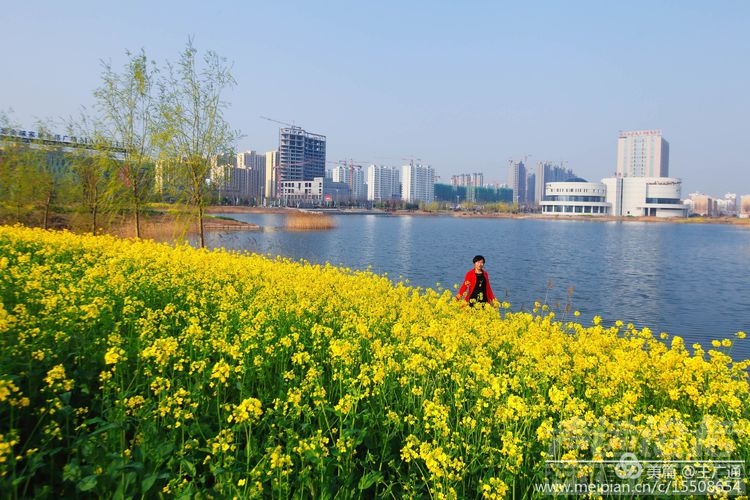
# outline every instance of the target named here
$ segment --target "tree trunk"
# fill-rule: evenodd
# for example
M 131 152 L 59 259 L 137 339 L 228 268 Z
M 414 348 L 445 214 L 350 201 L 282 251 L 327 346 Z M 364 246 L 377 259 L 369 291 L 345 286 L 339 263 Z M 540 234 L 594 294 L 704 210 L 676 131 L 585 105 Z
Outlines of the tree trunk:
M 139 196 L 141 187 L 140 180 L 138 172 L 133 172 L 134 169 L 131 165 L 131 181 L 132 185 L 131 192 L 133 199 L 134 218 L 135 232 L 135 236 L 137 239 L 141 239 L 140 200 Z
M 200 248 L 205 248 L 204 226 L 203 222 L 204 216 L 204 209 L 202 205 L 199 205 L 198 210 L 198 226 L 199 236 Z
M 96 235 L 97 209 L 95 205 L 92 209 L 92 224 L 91 231 L 92 235 Z
M 43 215 L 43 227 L 45 230 L 49 229 L 49 216 L 51 204 L 51 195 L 50 193 L 45 201 Z

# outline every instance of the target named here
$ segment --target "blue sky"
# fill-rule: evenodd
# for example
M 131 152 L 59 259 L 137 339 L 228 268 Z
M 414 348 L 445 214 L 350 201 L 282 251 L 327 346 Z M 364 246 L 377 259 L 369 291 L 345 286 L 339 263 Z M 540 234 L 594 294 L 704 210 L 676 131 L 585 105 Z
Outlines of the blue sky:
M 157 62 L 176 61 L 190 35 L 199 51 L 214 50 L 229 60 L 237 85 L 224 96 L 231 103 L 225 118 L 245 136 L 236 145 L 239 150 L 267 151 L 278 146 L 278 124 L 259 118 L 264 115 L 327 136 L 327 159 L 401 165 L 404 158 L 419 158 L 435 167 L 442 183 L 457 173 L 483 172 L 486 181 L 506 182 L 508 160 L 526 157 L 531 165 L 543 160 L 561 162 L 589 181 L 609 176 L 615 171 L 617 134 L 621 130 L 660 129 L 670 144 L 670 175 L 683 179 L 683 197 L 694 190 L 721 197 L 727 192 L 750 194 L 750 161 L 747 153 L 750 133 L 750 1 L 527 1 L 282 1 L 119 1 L 33 2 L 5 2 L 0 10 L 1 44 L 0 110 L 13 109 L 11 116 L 20 126 L 33 130 L 36 121 L 70 117 L 92 105 L 92 92 L 101 82 L 102 59 L 122 68 L 127 50 L 144 52 Z

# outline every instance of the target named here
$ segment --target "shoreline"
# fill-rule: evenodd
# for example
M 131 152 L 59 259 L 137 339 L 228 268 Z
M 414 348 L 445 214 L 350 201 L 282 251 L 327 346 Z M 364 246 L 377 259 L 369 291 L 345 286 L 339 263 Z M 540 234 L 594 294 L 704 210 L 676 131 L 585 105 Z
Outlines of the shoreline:
M 721 224 L 750 228 L 750 218 L 726 217 L 705 217 L 665 218 L 641 216 L 634 217 L 630 216 L 624 217 L 580 215 L 560 216 L 537 214 L 478 213 L 445 211 L 437 212 L 432 212 L 417 210 L 403 210 L 387 211 L 375 209 L 371 210 L 355 209 L 313 209 L 313 210 L 332 215 L 359 215 L 368 214 L 388 216 L 450 217 L 463 218 L 531 219 L 536 220 L 584 221 L 601 222 L 641 222 L 687 224 Z M 287 214 L 291 212 L 301 210 L 296 208 L 276 207 L 217 206 L 206 207 L 206 214 L 232 214 L 236 213 L 277 214 Z

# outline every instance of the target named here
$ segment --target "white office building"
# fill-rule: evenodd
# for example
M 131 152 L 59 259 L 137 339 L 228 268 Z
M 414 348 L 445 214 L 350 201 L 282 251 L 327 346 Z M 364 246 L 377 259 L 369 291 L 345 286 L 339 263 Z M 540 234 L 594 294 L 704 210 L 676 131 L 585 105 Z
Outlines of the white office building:
M 279 181 L 279 197 L 284 206 L 319 206 L 323 203 L 324 185 L 324 177 L 316 177 L 311 180 Z
M 617 216 L 686 217 L 687 207 L 681 201 L 681 180 L 676 178 L 662 177 L 614 177 L 601 180 L 606 186 L 606 200 L 611 206 L 611 215 Z
M 544 199 L 540 201 L 543 215 L 552 215 L 571 216 L 578 215 L 604 216 L 609 214 L 610 206 L 606 199 L 607 187 L 603 182 L 588 182 L 580 179 L 563 182 L 549 182 L 545 184 L 545 192 Z
M 637 131 L 624 131 L 619 134 L 617 149 L 617 158 L 616 177 L 669 177 L 669 144 L 663 138 L 660 130 L 639 130 Z

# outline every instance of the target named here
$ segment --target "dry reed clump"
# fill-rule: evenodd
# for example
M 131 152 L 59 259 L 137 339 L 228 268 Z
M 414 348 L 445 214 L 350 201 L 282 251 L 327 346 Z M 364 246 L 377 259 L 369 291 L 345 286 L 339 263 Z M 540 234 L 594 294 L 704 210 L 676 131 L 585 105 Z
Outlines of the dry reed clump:
M 293 212 L 286 217 L 286 229 L 291 230 L 299 231 L 322 230 L 333 229 L 335 224 L 331 216 L 324 214 L 308 212 Z

